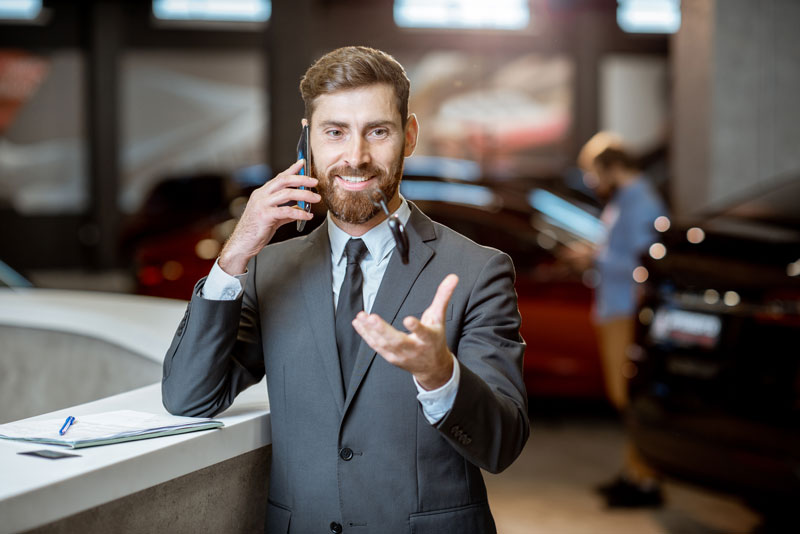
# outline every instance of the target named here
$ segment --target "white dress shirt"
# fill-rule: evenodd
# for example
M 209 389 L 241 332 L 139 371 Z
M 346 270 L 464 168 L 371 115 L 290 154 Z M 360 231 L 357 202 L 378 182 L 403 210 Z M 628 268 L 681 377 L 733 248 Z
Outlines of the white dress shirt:
M 388 220 L 385 220 L 360 237 L 366 245 L 368 252 L 360 264 L 363 276 L 363 296 L 364 308 L 368 313 L 372 308 L 373 304 L 395 246 L 394 238 L 388 225 Z M 418 391 L 417 398 L 428 421 L 433 424 L 440 420 L 452 407 L 457 392 L 460 374 L 458 365 L 454 358 L 453 374 L 446 384 L 435 390 L 425 391 L 412 376 Z M 217 260 L 208 276 L 199 296 L 211 300 L 233 300 L 239 297 L 248 273 L 234 276 L 229 275 L 220 268 Z M 346 272 L 345 245 L 351 236 L 338 227 L 328 214 L 327 228 L 331 247 L 332 273 L 332 292 L 334 307 L 338 304 L 338 295 Z M 403 224 L 407 223 L 411 213 L 407 201 L 401 197 L 401 206 L 395 212 Z

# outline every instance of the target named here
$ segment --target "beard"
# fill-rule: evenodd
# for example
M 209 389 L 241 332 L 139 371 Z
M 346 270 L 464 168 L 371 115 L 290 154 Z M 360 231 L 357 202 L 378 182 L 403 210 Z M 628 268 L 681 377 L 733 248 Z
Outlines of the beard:
M 388 203 L 396 194 L 402 177 L 404 156 L 401 152 L 398 158 L 387 171 L 370 164 L 354 167 L 344 165 L 333 168 L 323 177 L 312 163 L 313 176 L 318 178 L 317 189 L 327 208 L 336 219 L 349 224 L 364 224 L 381 212 L 381 208 L 373 204 L 373 200 L 380 197 L 377 193 L 379 189 L 386 197 Z M 348 191 L 336 186 L 336 175 L 341 176 L 374 177 L 376 184 L 362 191 Z

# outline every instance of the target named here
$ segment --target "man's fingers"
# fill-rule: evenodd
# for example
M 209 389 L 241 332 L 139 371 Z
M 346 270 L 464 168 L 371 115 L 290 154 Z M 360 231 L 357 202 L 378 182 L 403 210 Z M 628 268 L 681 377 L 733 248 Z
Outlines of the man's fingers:
M 420 321 L 416 317 L 412 316 L 408 316 L 403 319 L 403 323 L 406 328 L 411 332 L 417 331 L 421 326 Z
M 454 274 L 449 274 L 440 284 L 438 287 L 430 308 L 434 310 L 439 310 L 443 316 L 450 299 L 459 281 L 458 276 Z
M 379 326 L 377 327 L 369 322 L 369 320 L 356 318 L 352 323 L 354 328 L 368 346 L 385 357 L 387 352 L 386 348 L 387 344 L 387 340 L 385 334 Z
M 267 193 L 275 193 L 287 188 L 302 187 L 312 188 L 317 186 L 318 180 L 314 177 L 292 174 L 294 175 L 280 175 L 267 182 L 264 187 Z
M 321 201 L 321 196 L 313 191 L 290 188 L 286 188 L 278 191 L 270 197 L 269 204 L 273 206 L 279 206 L 291 201 L 305 201 L 313 204 Z
M 428 340 L 436 334 L 429 327 L 414 316 L 408 316 L 403 319 L 403 325 L 408 329 L 409 333 L 414 334 L 422 340 Z
M 260 190 L 267 191 L 273 191 L 287 186 L 287 179 L 297 176 L 307 179 L 313 179 L 308 176 L 301 176 L 297 173 L 302 169 L 304 163 L 304 159 L 299 159 L 289 167 L 282 172 L 276 175 L 259 188 Z
M 288 168 L 280 174 L 283 175 L 297 175 L 299 171 L 303 166 L 306 161 L 302 158 L 295 162 Z
M 374 340 L 385 339 L 389 339 L 393 338 L 395 333 L 400 333 L 376 314 L 368 314 L 362 311 L 354 319 L 352 324 L 358 333 L 364 337 L 368 337 Z
M 297 220 L 311 220 L 313 217 L 313 213 L 299 209 L 295 206 L 281 206 L 283 207 L 276 208 L 275 219 L 278 223 L 280 225 Z
M 438 287 L 435 295 L 431 304 L 423 314 L 423 323 L 427 324 L 431 321 L 440 323 L 444 322 L 445 312 L 450 299 L 459 281 L 458 276 L 454 274 L 450 274 L 442 281 Z
M 321 196 L 310 190 L 318 184 L 318 180 L 312 177 L 297 175 L 305 162 L 301 158 L 284 171 L 252 193 L 232 235 L 223 248 L 220 264 L 228 267 L 227 272 L 242 273 L 249 258 L 256 254 L 268 244 L 279 227 L 292 221 L 301 220 L 310 220 L 314 217 L 310 211 L 300 210 L 289 204 L 305 201 L 312 204 L 321 201 Z M 307 190 L 296 189 L 301 186 Z
M 385 357 L 391 353 L 401 352 L 408 342 L 408 336 L 397 330 L 377 315 L 364 312 L 360 312 L 352 322 L 354 328 L 369 346 Z

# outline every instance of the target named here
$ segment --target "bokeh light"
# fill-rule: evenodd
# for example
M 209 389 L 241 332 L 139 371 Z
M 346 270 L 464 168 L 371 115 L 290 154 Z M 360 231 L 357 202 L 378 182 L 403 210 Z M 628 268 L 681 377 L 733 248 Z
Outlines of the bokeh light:
M 734 291 L 726 291 L 723 298 L 724 303 L 728 306 L 736 306 L 740 303 L 741 299 L 738 293 Z
M 654 318 L 654 313 L 652 308 L 647 307 L 643 307 L 640 311 L 638 315 L 639 320 L 641 324 L 646 325 L 650 325 Z
M 705 238 L 705 232 L 701 228 L 697 227 L 691 227 L 687 232 L 687 239 L 690 243 L 697 244 L 701 243 Z
M 654 220 L 654 225 L 655 229 L 659 232 L 666 232 L 671 227 L 671 222 L 669 218 L 665 216 L 660 216 Z
M 200 259 L 208 260 L 215 259 L 220 251 L 221 247 L 220 242 L 214 239 L 208 238 L 198 242 L 195 247 L 195 252 Z
M 633 279 L 638 283 L 643 283 L 647 280 L 649 276 L 649 272 L 646 268 L 642 266 L 637 266 L 633 271 Z
M 168 260 L 162 267 L 162 274 L 165 280 L 174 281 L 180 279 L 183 274 L 184 269 L 181 263 L 177 261 L 173 260 Z
M 586 287 L 594 289 L 599 286 L 601 279 L 599 272 L 595 268 L 590 268 L 585 270 L 582 276 L 582 282 Z
M 661 243 L 655 243 L 650 246 L 649 253 L 653 259 L 658 260 L 664 258 L 667 252 L 666 247 Z
M 622 373 L 625 378 L 629 380 L 635 378 L 638 373 L 638 366 L 634 362 L 628 361 L 623 364 Z
M 556 246 L 557 242 L 555 234 L 550 230 L 545 230 L 537 234 L 536 240 L 538 245 L 543 248 L 547 250 L 551 250 Z

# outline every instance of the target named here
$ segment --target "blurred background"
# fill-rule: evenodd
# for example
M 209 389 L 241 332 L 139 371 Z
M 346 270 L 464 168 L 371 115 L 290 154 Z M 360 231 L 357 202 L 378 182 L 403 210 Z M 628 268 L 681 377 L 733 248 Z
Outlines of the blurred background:
M 18 309 L 26 301 L 30 315 L 85 313 L 88 322 L 131 306 L 130 294 L 188 301 L 195 282 L 208 272 L 251 192 L 293 162 L 303 105 L 297 89 L 301 75 L 316 58 L 335 47 L 362 43 L 391 53 L 404 65 L 411 80 L 410 110 L 421 120 L 420 145 L 407 163 L 402 193 L 432 217 L 480 242 L 508 252 L 514 259 L 527 354 L 525 368 L 534 432 L 525 455 L 506 475 L 487 481 L 501 532 L 714 532 L 787 531 L 789 504 L 800 496 L 800 59 L 800 2 L 789 0 L 233 0 L 75 1 L 0 0 L 0 287 L 0 326 L 4 397 L 1 423 L 159 380 L 160 369 L 152 361 L 109 390 L 88 387 L 71 397 L 53 394 L 52 406 L 23 400 L 33 370 L 18 366 L 33 351 Z M 622 426 L 606 400 L 591 311 L 596 271 L 575 269 L 561 260 L 561 249 L 602 240 L 601 200 L 575 162 L 582 145 L 601 129 L 620 134 L 671 213 L 634 273 L 638 294 L 636 349 L 631 355 L 631 408 L 626 427 L 644 456 L 668 477 L 666 509 L 609 513 L 592 494 L 590 486 L 618 470 Z M 128 336 L 138 320 L 127 314 L 117 327 Z M 177 324 L 167 320 L 158 326 L 167 340 Z M 277 239 L 298 235 L 287 225 Z M 51 349 L 63 341 L 39 341 Z

